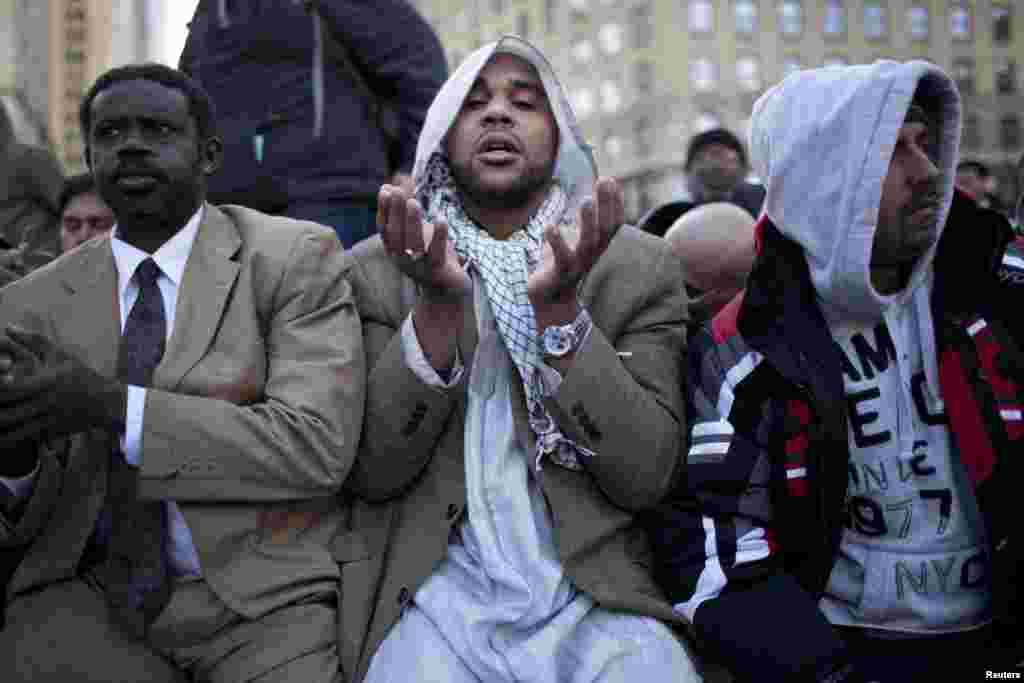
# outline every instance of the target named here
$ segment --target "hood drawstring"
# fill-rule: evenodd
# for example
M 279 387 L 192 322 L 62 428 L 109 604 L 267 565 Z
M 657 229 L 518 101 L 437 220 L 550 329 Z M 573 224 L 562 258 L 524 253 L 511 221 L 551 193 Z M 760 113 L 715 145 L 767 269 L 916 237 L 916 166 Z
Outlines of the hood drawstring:
M 227 7 L 227 0 L 218 0 L 218 21 L 220 29 L 227 29 L 231 24 Z
M 314 54 L 312 68 L 312 83 L 314 102 L 314 121 L 313 138 L 320 138 L 323 132 L 325 99 L 324 84 L 324 37 L 322 27 L 322 18 L 319 11 L 312 11 L 314 39 Z

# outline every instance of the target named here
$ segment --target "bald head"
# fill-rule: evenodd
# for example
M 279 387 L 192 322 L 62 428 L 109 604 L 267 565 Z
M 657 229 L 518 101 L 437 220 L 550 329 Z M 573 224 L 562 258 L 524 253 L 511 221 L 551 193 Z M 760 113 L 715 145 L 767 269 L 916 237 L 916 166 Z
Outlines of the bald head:
M 733 204 L 721 202 L 702 205 L 688 211 L 669 228 L 665 235 L 674 253 L 682 260 L 687 286 L 700 291 L 697 301 L 705 307 L 708 316 L 712 316 L 744 287 L 755 257 L 754 234 L 755 221 L 746 211 Z

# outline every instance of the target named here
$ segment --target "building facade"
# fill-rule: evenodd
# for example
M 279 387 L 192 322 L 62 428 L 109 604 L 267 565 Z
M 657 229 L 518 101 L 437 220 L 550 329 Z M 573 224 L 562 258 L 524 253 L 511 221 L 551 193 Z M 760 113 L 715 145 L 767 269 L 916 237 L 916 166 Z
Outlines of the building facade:
M 80 98 L 99 74 L 114 65 L 153 58 L 152 37 L 156 32 L 152 6 L 162 4 L 156 0 L 0 0 L 0 100 L 14 122 L 17 135 L 27 142 L 51 147 L 69 174 L 83 169 L 82 144 L 77 115 Z
M 879 58 L 926 59 L 940 65 L 958 81 L 964 100 L 963 157 L 988 163 L 1000 181 L 999 193 L 1007 202 L 1017 192 L 1014 165 L 1024 152 L 1024 3 L 1014 0 L 419 0 L 418 6 L 439 32 L 453 66 L 475 47 L 506 33 L 519 33 L 544 49 L 565 83 L 603 173 L 618 176 L 625 184 L 628 212 L 632 219 L 682 190 L 682 165 L 687 139 L 706 128 L 722 125 L 745 137 L 754 100 L 792 70 L 828 65 L 868 62 Z

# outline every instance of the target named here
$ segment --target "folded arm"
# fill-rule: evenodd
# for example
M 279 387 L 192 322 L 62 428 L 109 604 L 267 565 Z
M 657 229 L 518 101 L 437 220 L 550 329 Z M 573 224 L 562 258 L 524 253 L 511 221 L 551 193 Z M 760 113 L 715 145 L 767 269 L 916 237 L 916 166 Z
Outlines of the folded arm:
M 343 483 L 354 461 L 362 421 L 365 377 L 361 327 L 348 277 L 351 261 L 331 234 L 307 234 L 297 241 L 275 295 L 265 330 L 267 373 L 265 385 L 250 403 L 235 397 L 206 397 L 153 389 L 146 391 L 141 443 L 140 496 L 186 500 L 282 500 L 334 495 Z
M 806 590 L 783 568 L 773 532 L 775 508 L 772 492 L 771 443 L 762 432 L 765 404 L 752 395 L 764 391 L 775 376 L 761 365 L 761 355 L 732 340 L 715 344 L 706 328 L 691 339 L 690 368 L 692 383 L 688 393 L 690 441 L 686 457 L 686 478 L 646 519 L 656 562 L 654 574 L 677 611 L 689 620 L 712 657 L 742 680 L 818 681 L 847 666 L 842 642 L 817 606 L 817 598 Z

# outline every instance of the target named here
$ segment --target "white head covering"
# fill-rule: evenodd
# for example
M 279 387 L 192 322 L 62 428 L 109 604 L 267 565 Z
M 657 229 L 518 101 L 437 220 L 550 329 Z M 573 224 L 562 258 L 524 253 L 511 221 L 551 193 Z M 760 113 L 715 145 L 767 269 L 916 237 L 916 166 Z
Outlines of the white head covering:
M 544 391 L 539 370 L 542 358 L 535 313 L 527 295 L 527 276 L 541 259 L 544 229 L 549 225 L 572 223 L 579 205 L 592 193 L 597 171 L 590 148 L 582 140 L 574 116 L 548 62 L 538 50 L 520 38 L 507 36 L 472 53 L 440 90 L 430 108 L 418 143 L 413 175 L 417 197 L 430 221 L 445 220 L 457 252 L 481 277 L 501 338 L 519 373 L 526 396 L 531 426 L 537 438 L 536 464 L 539 469 L 544 455 L 573 470 L 581 467 L 578 457 L 592 454 L 563 435 L 542 402 Z M 446 158 L 444 140 L 481 70 L 495 54 L 512 54 L 534 66 L 541 80 L 559 129 L 559 142 L 553 174 L 554 182 L 548 195 L 526 225 L 506 240 L 496 240 L 470 218 L 465 210 Z
M 798 71 L 765 93 L 754 105 L 750 136 L 753 167 L 766 183 L 765 212 L 782 233 L 803 247 L 812 280 L 826 316 L 831 322 L 875 321 L 899 307 L 914 317 L 914 334 L 893 340 L 919 355 L 932 396 L 938 396 L 938 367 L 930 301 L 934 254 L 952 203 L 961 124 L 961 102 L 954 82 L 938 66 L 922 61 L 899 62 L 884 60 L 872 64 Z M 929 155 L 938 170 L 941 197 L 935 242 L 915 263 L 906 287 L 893 295 L 881 295 L 871 283 L 870 265 L 883 185 L 901 128 L 914 98 L 927 102 L 937 134 Z

